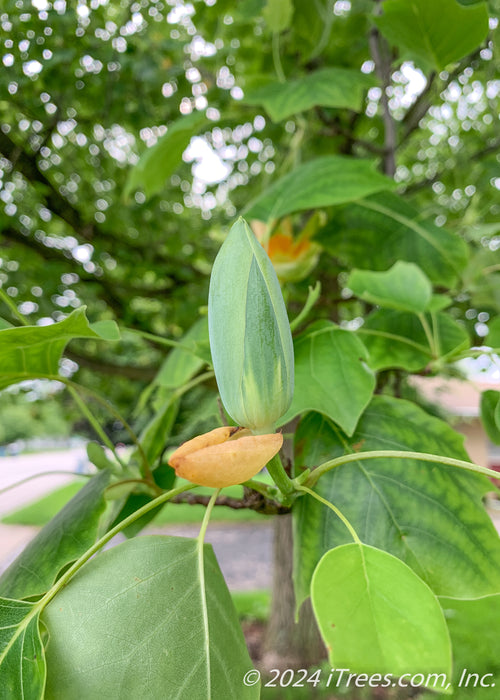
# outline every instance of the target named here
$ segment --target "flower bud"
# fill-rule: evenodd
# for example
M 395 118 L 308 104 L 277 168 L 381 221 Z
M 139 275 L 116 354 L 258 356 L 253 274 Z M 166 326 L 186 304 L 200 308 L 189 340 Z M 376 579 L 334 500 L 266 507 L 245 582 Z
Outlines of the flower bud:
M 286 310 L 277 276 L 269 258 L 246 222 L 240 218 L 232 227 L 215 260 L 211 276 L 208 307 L 209 335 L 214 370 L 222 401 L 228 413 L 237 424 L 249 428 L 256 434 L 271 433 L 280 417 L 286 413 L 293 395 L 294 362 L 292 338 Z
M 283 437 L 278 433 L 257 436 L 249 435 L 249 431 L 236 427 L 225 426 L 208 432 L 184 443 L 171 455 L 169 463 L 175 470 L 177 475 L 195 484 L 217 488 L 243 483 L 257 474 L 281 448 Z

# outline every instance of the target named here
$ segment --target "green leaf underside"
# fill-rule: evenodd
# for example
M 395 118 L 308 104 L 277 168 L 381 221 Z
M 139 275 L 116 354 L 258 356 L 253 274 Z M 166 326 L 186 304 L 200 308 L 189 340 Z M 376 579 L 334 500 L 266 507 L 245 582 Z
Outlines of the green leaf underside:
M 101 338 L 106 339 L 110 331 L 110 326 L 104 327 L 105 335 L 101 336 L 99 332 L 101 329 L 97 323 L 95 328 L 91 327 L 85 315 L 85 307 L 73 311 L 65 320 L 46 326 L 29 326 L 10 328 L 0 331 L 0 390 L 28 378 L 42 377 L 46 375 L 54 375 L 58 373 L 60 359 L 68 342 L 75 338 Z
M 147 536 L 134 539 L 104 552 L 86 565 L 46 608 L 43 618 L 51 637 L 46 651 L 48 668 L 47 700 L 98 700 L 119 695 L 121 700 L 156 700 L 161 697 L 173 700 L 204 700 L 220 698 L 255 699 L 259 697 L 259 686 L 245 687 L 241 680 L 252 665 L 229 593 L 210 545 L 204 548 L 204 587 L 195 540 L 163 536 Z M 208 616 L 206 625 L 203 610 L 205 594 Z
M 452 286 L 465 267 L 468 257 L 467 244 L 458 236 L 430 222 L 421 220 L 419 212 L 394 193 L 384 192 L 364 199 L 341 209 L 317 239 L 334 255 L 354 268 L 383 271 L 399 260 L 412 262 L 419 266 L 432 282 L 441 286 Z
M 352 271 L 347 282 L 347 287 L 353 291 L 355 295 L 371 303 L 388 308 L 417 313 L 425 311 L 431 301 L 432 287 L 428 279 L 418 266 L 413 263 L 398 261 L 388 270 L 384 272 L 365 271 L 356 269 Z
M 364 92 L 376 83 L 373 78 L 357 70 L 344 68 L 324 68 L 297 79 L 284 83 L 274 82 L 247 92 L 242 101 L 247 104 L 264 106 L 273 121 L 278 122 L 300 112 L 307 110 L 315 106 L 350 109 L 357 112 L 362 109 Z
M 0 578 L 0 595 L 10 598 L 25 598 L 45 593 L 52 585 L 58 573 L 62 568 L 82 555 L 97 539 L 100 519 L 106 507 L 106 502 L 103 494 L 110 480 L 109 471 L 102 471 L 92 478 L 38 534 L 26 547 L 13 563 L 7 568 Z
M 321 477 L 315 488 L 319 494 L 337 506 L 349 520 L 363 542 L 393 554 L 410 566 L 437 594 L 466 599 L 490 595 L 500 591 L 500 539 L 482 504 L 482 495 L 491 488 L 489 479 L 450 467 L 404 459 L 361 460 L 338 467 Z M 296 465 L 311 467 L 349 452 L 383 449 L 421 451 L 461 459 L 468 459 L 463 447 L 463 438 L 442 421 L 427 414 L 420 408 L 406 401 L 376 395 L 362 417 L 352 438 L 348 438 L 327 419 L 314 413 L 308 414 L 300 423 L 296 436 Z M 298 605 L 308 596 L 311 576 L 321 556 L 330 549 L 351 541 L 349 533 L 333 512 L 307 496 L 298 500 L 294 510 L 295 544 L 294 578 Z
M 130 172 L 123 195 L 127 198 L 134 189 L 141 188 L 148 198 L 162 190 L 166 180 L 175 170 L 182 161 L 182 155 L 189 144 L 192 136 L 198 132 L 206 121 L 205 113 L 195 112 L 175 121 L 169 126 L 166 134 L 159 138 L 156 144 L 145 151 Z
M 289 322 L 280 287 L 272 264 L 264 250 L 244 220 L 240 219 L 232 228 L 214 263 L 210 284 L 208 311 L 210 342 L 214 369 L 222 401 L 228 413 L 238 425 L 259 430 L 265 428 L 270 429 L 289 407 L 293 390 L 293 347 Z
M 274 218 L 279 218 L 297 211 L 340 204 L 362 198 L 379 191 L 393 189 L 395 185 L 393 181 L 377 172 L 375 161 L 350 158 L 336 155 L 319 157 L 299 166 L 269 187 L 264 193 L 252 202 L 244 212 L 246 217 L 267 221 Z
M 39 616 L 34 614 L 30 620 L 25 619 L 33 612 L 33 603 L 5 598 L 0 598 L 0 700 L 13 700 L 19 698 L 25 700 L 42 700 L 45 683 L 46 669 L 43 646 L 41 640 L 39 630 Z
M 367 366 L 368 354 L 363 344 L 354 333 L 339 328 L 329 322 L 321 321 L 313 324 L 295 340 L 295 383 L 294 396 L 290 408 L 279 423 L 283 425 L 299 414 L 311 410 L 322 413 L 330 418 L 349 434 L 354 431 L 359 417 L 370 401 L 375 387 L 375 378 L 373 372 Z
M 495 444 L 500 445 L 500 391 L 488 390 L 483 392 L 482 391 L 480 404 L 481 418 L 485 430 L 490 440 Z
M 375 23 L 390 43 L 401 49 L 402 58 L 415 60 L 421 67 L 442 70 L 449 64 L 457 61 L 471 52 L 486 38 L 488 31 L 488 11 L 485 2 L 470 6 L 464 6 L 453 0 L 386 0 L 383 6 L 383 15 L 374 18 Z
M 370 314 L 357 332 L 368 350 L 370 358 L 369 363 L 373 371 L 389 368 L 401 368 L 413 372 L 424 368 L 433 360 L 444 357 L 449 361 L 460 352 L 469 347 L 469 338 L 465 328 L 452 319 L 449 315 L 439 312 L 434 314 L 434 318 L 429 314 L 424 314 L 429 327 L 437 339 L 437 354 L 430 348 L 427 336 L 420 320 L 415 314 L 393 310 L 381 309 Z
M 331 550 L 322 557 L 314 573 L 311 586 L 311 595 L 314 612 L 324 641 L 327 646 L 332 667 L 345 668 L 357 673 L 402 675 L 406 673 L 440 673 L 451 674 L 451 646 L 443 612 L 436 597 L 425 583 L 405 564 L 390 554 L 366 545 L 351 543 Z

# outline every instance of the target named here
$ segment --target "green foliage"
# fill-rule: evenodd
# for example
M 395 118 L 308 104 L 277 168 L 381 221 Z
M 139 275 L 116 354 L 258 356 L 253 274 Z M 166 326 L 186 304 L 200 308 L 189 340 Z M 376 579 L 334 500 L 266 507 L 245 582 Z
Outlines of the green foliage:
M 39 616 L 33 613 L 36 607 L 33 603 L 5 598 L 0 598 L 0 664 L 2 668 L 2 683 L 0 687 L 0 699 L 5 700 L 18 696 L 21 691 L 24 697 L 36 700 L 44 697 L 45 678 L 46 672 L 44 650 L 39 631 Z
M 415 662 L 418 657 L 418 673 L 451 673 L 451 646 L 444 616 L 436 596 L 411 569 L 395 557 L 385 552 L 360 543 L 342 545 L 331 550 L 322 557 L 314 573 L 311 585 L 312 604 L 324 640 L 329 650 L 329 658 L 333 668 L 348 668 L 360 673 L 401 676 L 416 669 Z
M 275 183 L 245 209 L 246 218 L 254 218 L 264 221 L 283 217 L 291 213 L 303 210 L 341 204 L 361 198 L 374 192 L 393 188 L 393 183 L 387 178 L 377 173 L 373 161 L 346 158 L 341 156 L 324 156 L 299 166 Z
M 101 520 L 106 504 L 104 497 L 104 491 L 110 480 L 109 472 L 103 471 L 94 477 L 81 489 L 72 498 L 38 534 L 0 577 L 0 595 L 9 598 L 27 598 L 42 594 L 53 584 L 60 570 L 83 554 L 97 539 Z
M 268 473 L 218 495 L 235 509 L 220 509 L 229 520 L 293 511 L 294 573 L 298 603 L 311 595 L 332 663 L 375 672 L 432 669 L 449 673 L 449 642 L 435 595 L 441 596 L 458 664 L 496 671 L 495 657 L 481 641 L 488 608 L 492 627 L 498 618 L 500 541 L 481 503 L 495 473 L 470 463 L 456 432 L 412 401 L 401 401 L 411 375 L 457 376 L 456 360 L 477 356 L 483 342 L 499 350 L 498 182 L 497 1 L 447 0 L 321 1 L 257 0 L 179 3 L 48 3 L 40 10 L 29 0 L 5 0 L 0 21 L 3 65 L 0 74 L 0 390 L 0 441 L 33 436 L 44 424 L 56 432 L 62 411 L 80 431 L 93 430 L 87 454 L 100 471 L 81 489 L 72 485 L 42 504 L 52 519 L 0 579 L 1 697 L 171 697 L 188 698 L 257 697 L 259 686 L 245 687 L 241 679 L 251 666 L 231 600 L 212 553 L 202 542 L 217 494 L 179 481 L 167 460 L 178 445 L 225 422 L 210 359 L 226 409 L 244 427 L 271 430 L 279 420 L 286 440 L 295 432 L 294 446 L 268 464 Z M 160 522 L 204 520 L 198 540 L 134 537 L 155 515 Z M 482 394 L 482 419 L 492 441 L 500 441 L 498 391 Z M 119 531 L 131 539 L 115 549 L 93 556 Z M 273 598 L 289 599 L 280 569 Z M 224 443 L 225 454 L 238 455 L 238 433 Z M 59 411 L 41 412 L 40 396 L 58 402 Z M 294 321 L 295 372 L 288 312 Z M 49 684 L 44 692 L 46 652 Z
M 263 105 L 273 121 L 278 122 L 316 106 L 350 109 L 357 112 L 361 111 L 366 90 L 374 84 L 373 79 L 355 70 L 338 68 L 325 68 L 306 75 L 296 80 L 292 80 L 285 83 L 273 82 L 254 89 L 245 94 L 243 103 L 251 105 Z
M 360 416 L 370 400 L 375 386 L 375 378 L 373 373 L 367 366 L 368 354 L 362 342 L 351 332 L 343 330 L 328 322 L 316 322 L 297 338 L 294 345 L 296 366 L 294 396 L 290 408 L 279 423 L 284 424 L 298 415 L 312 410 L 320 412 L 332 419 L 349 434 L 353 432 Z
M 47 682 L 47 697 L 64 699 L 102 697 L 102 693 L 114 695 L 118 686 L 123 699 L 140 697 L 152 700 L 165 695 L 196 698 L 221 697 L 258 698 L 259 687 L 245 688 L 240 680 L 251 665 L 231 598 L 211 548 L 207 545 L 200 554 L 195 540 L 162 536 L 151 536 L 131 540 L 104 553 L 86 566 L 44 611 L 43 620 L 51 637 L 47 650 L 48 675 Z M 151 668 L 153 659 L 159 661 L 153 674 Z M 83 615 L 86 621 L 83 630 L 80 624 Z M 103 652 L 107 657 L 107 664 L 102 664 Z
M 54 325 L 11 328 L 0 331 L 0 358 L 2 369 L 2 375 L 0 381 L 0 390 L 26 379 L 32 379 L 40 377 L 57 375 L 59 370 L 59 364 L 65 347 L 69 341 L 75 338 L 100 338 L 109 339 L 110 326 L 92 328 L 85 315 L 85 309 L 77 309 L 65 319 Z
M 385 3 L 383 15 L 375 20 L 377 25 L 390 42 L 401 50 L 402 57 L 414 60 L 423 68 L 431 67 L 440 71 L 474 50 L 486 37 L 488 30 L 488 12 L 485 2 L 479 2 L 471 6 L 464 7 L 455 0 L 440 0 L 439 4 L 432 0 L 389 0 Z
M 334 424 L 318 414 L 312 413 L 303 418 L 296 435 L 296 467 L 310 467 L 347 453 L 359 454 L 359 461 L 337 467 L 323 476 L 315 488 L 318 494 L 335 504 L 346 516 L 364 543 L 386 551 L 405 562 L 428 584 L 435 594 L 459 598 L 476 598 L 496 592 L 500 583 L 500 568 L 490 563 L 500 561 L 500 540 L 482 504 L 482 495 L 492 487 L 483 476 L 459 473 L 448 467 L 401 458 L 363 460 L 363 452 L 389 448 L 404 451 L 413 450 L 464 459 L 463 438 L 442 421 L 429 415 L 412 403 L 390 397 L 377 396 L 363 414 L 353 435 L 349 438 Z M 336 515 L 307 495 L 299 501 L 295 510 L 295 565 L 294 576 L 297 604 L 309 595 L 310 581 L 318 561 L 330 548 L 351 542 L 349 534 Z M 467 522 L 468 527 L 456 527 L 457 522 Z
M 416 265 L 399 261 L 385 272 L 373 272 L 354 269 L 348 279 L 348 286 L 356 295 L 372 304 L 404 311 L 420 313 L 426 310 L 431 302 L 432 288 L 428 279 Z

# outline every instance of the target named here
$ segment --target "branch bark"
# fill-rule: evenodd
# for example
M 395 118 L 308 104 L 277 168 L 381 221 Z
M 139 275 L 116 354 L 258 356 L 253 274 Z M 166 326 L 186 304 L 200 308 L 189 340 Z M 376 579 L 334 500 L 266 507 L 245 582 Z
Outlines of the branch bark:
M 387 90 L 391 83 L 392 70 L 391 67 L 391 58 L 388 45 L 375 27 L 370 31 L 369 40 L 369 44 L 371 53 L 375 66 L 375 70 L 382 83 L 381 103 L 383 112 L 382 115 L 384 126 L 384 173 L 390 177 L 394 176 L 396 169 L 396 161 L 395 157 L 397 146 L 397 141 L 396 124 L 390 110 L 389 101 Z

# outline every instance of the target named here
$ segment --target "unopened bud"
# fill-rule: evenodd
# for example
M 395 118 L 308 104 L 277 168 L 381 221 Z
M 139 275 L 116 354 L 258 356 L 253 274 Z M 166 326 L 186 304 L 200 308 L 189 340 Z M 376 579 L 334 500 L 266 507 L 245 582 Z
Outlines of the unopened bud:
M 222 401 L 228 413 L 237 424 L 249 428 L 256 434 L 272 432 L 278 419 L 285 414 L 292 401 L 294 372 L 293 344 L 288 318 L 279 283 L 271 261 L 246 222 L 240 218 L 233 226 L 214 263 L 211 279 L 208 306 L 209 335 L 214 370 Z

